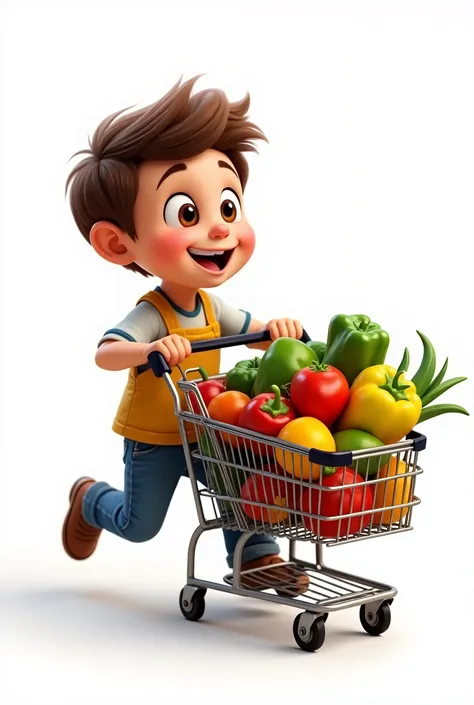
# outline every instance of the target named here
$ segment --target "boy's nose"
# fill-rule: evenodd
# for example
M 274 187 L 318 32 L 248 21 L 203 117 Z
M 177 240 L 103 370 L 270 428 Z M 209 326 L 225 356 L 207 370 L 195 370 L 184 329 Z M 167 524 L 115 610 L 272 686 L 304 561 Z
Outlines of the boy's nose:
M 220 240 L 225 238 L 229 236 L 230 232 L 229 227 L 225 224 L 216 224 L 212 226 L 209 232 L 209 236 L 211 239 Z

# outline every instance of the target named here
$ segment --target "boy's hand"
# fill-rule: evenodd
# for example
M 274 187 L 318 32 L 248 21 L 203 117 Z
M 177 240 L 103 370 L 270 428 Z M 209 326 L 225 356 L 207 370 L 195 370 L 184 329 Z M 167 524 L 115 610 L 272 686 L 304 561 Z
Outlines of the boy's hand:
M 300 322 L 292 319 L 285 318 L 283 319 L 273 319 L 267 323 L 265 329 L 269 331 L 272 341 L 282 337 L 287 337 L 299 340 L 303 334 L 303 328 Z
M 173 334 L 156 341 L 148 345 L 145 350 L 145 359 L 147 359 L 150 353 L 154 351 L 160 352 L 168 363 L 170 367 L 174 367 L 184 361 L 187 357 L 191 355 L 191 345 L 188 339 L 175 334 Z
M 281 337 L 288 337 L 296 339 L 301 339 L 303 332 L 303 328 L 300 322 L 292 319 L 285 318 L 283 319 L 273 319 L 266 324 L 252 318 L 248 333 L 254 333 L 266 330 L 270 331 L 271 341 L 275 340 Z M 250 344 L 247 348 L 266 351 L 272 342 L 265 342 L 264 343 Z

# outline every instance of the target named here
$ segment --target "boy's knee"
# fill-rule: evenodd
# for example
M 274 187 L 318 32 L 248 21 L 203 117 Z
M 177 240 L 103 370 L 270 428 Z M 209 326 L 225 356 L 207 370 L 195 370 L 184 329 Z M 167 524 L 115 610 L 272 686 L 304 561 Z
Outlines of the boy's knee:
M 154 538 L 159 532 L 162 526 L 162 522 L 149 523 L 145 524 L 140 522 L 131 522 L 123 532 L 124 538 L 134 543 L 144 543 Z

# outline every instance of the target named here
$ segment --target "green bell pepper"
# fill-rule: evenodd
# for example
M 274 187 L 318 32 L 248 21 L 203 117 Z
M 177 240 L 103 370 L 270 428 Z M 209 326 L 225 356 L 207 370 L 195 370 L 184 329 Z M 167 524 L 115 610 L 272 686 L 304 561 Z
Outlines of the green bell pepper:
M 316 361 L 316 353 L 302 341 L 284 337 L 276 340 L 269 346 L 261 359 L 256 378 L 252 396 L 267 392 L 272 392 L 272 386 L 275 385 L 281 388 L 290 383 L 297 372 L 301 369 L 310 365 Z
M 251 360 L 246 360 L 238 362 L 226 375 L 226 389 L 238 391 L 250 396 L 252 392 L 260 362 L 260 357 L 256 357 Z
M 338 314 L 331 319 L 328 332 L 326 352 L 324 358 L 324 363 L 331 365 L 343 373 L 350 386 L 361 371 L 371 366 L 384 363 L 390 340 L 388 333 L 382 329 L 377 323 L 371 321 L 369 317 L 364 315 L 352 315 Z
M 305 344 L 312 349 L 317 356 L 319 362 L 322 362 L 326 351 L 326 343 L 318 341 L 310 341 Z

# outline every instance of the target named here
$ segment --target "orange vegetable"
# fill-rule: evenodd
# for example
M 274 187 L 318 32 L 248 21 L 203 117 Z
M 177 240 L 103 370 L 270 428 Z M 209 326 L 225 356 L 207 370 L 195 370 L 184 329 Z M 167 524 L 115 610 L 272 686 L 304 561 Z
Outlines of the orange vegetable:
M 230 390 L 221 393 L 213 398 L 208 405 L 209 416 L 214 420 L 236 426 L 238 426 L 239 417 L 242 411 L 250 401 L 250 397 L 240 391 Z M 226 443 L 228 443 L 235 447 L 239 446 L 239 439 L 233 434 L 229 434 L 222 432 L 222 440 Z
M 374 513 L 373 520 L 373 525 L 382 524 L 388 524 L 398 522 L 405 517 L 408 511 L 409 507 L 403 507 L 392 510 L 387 508 L 391 506 L 408 503 L 412 500 L 412 476 L 407 476 L 408 469 L 404 461 L 394 456 L 392 456 L 387 464 L 382 467 L 378 474 L 379 478 L 395 477 L 398 479 L 388 480 L 385 482 L 377 483 L 376 487 L 374 508 L 379 509 L 386 508 L 385 511 Z

